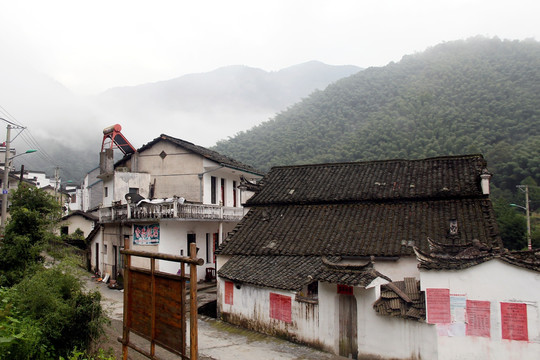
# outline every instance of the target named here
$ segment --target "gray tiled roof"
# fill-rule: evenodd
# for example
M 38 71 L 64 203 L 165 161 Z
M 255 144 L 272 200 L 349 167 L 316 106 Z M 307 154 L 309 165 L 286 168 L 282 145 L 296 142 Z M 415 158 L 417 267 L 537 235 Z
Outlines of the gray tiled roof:
M 480 175 L 486 171 L 486 163 L 481 155 L 467 155 L 416 160 L 397 160 L 281 167 L 273 168 L 260 182 L 260 190 L 246 203 L 251 207 L 248 213 L 228 236 L 218 250 L 218 254 L 231 256 L 219 273 L 223 277 L 258 285 L 290 289 L 296 289 L 305 282 L 307 274 L 321 281 L 363 286 L 359 273 L 368 274 L 367 270 L 354 269 L 358 273 L 351 275 L 342 269 L 315 273 L 325 257 L 345 257 L 360 258 L 373 256 L 391 258 L 414 255 L 413 245 L 425 253 L 429 251 L 428 237 L 435 238 L 445 244 L 458 247 L 476 240 L 489 247 L 503 248 L 489 196 L 482 194 Z M 455 234 L 450 233 L 450 223 L 458 226 Z
M 501 246 L 491 202 L 487 199 L 466 199 L 452 200 L 399 201 L 376 203 L 357 203 L 318 205 L 300 205 L 253 207 L 223 243 L 218 252 L 227 255 L 303 255 L 394 256 L 413 255 L 412 244 L 428 252 L 427 237 L 441 239 L 455 245 L 469 243 L 475 238 L 490 246 Z M 449 238 L 449 219 L 457 219 L 458 235 Z
M 419 160 L 394 160 L 347 163 L 335 163 L 312 165 L 273 167 L 260 183 L 262 189 L 246 203 L 251 206 L 274 204 L 293 204 L 368 201 L 406 199 L 447 198 L 481 196 L 480 176 L 487 163 L 481 155 L 467 155 L 463 156 L 442 157 Z
M 413 278 L 405 278 L 404 281 L 395 281 L 381 286 L 381 294 L 379 298 L 373 305 L 374 310 L 380 315 L 387 316 L 393 316 L 420 321 L 425 321 L 426 317 L 425 294 L 420 289 L 420 281 Z
M 349 267 L 332 266 L 321 257 L 307 256 L 234 256 L 224 264 L 218 272 L 219 276 L 236 282 L 294 291 L 300 291 L 303 286 L 315 281 L 320 281 L 343 284 L 353 286 L 366 286 L 379 277 L 390 280 L 374 269 L 371 263 L 363 266 Z
M 499 247 L 493 248 L 485 245 L 475 239 L 474 241 L 460 246 L 451 247 L 429 239 L 429 250 L 425 251 L 415 248 L 416 257 L 419 263 L 419 268 L 430 270 L 459 270 L 472 267 L 494 259 L 500 259 L 500 260 L 513 265 L 531 270 L 540 272 L 540 250 L 528 251 L 508 251 Z

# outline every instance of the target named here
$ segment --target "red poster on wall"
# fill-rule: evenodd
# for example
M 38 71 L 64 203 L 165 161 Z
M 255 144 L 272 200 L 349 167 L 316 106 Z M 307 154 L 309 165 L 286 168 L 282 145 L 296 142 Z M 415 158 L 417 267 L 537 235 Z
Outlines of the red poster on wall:
M 290 323 L 291 321 L 291 297 L 274 293 L 270 293 L 270 318 L 284 321 Z
M 522 303 L 501 303 L 501 317 L 502 337 L 503 339 L 523 341 L 528 341 L 527 309 L 526 304 Z
M 490 330 L 491 326 L 490 317 L 490 301 L 485 301 L 467 300 L 466 307 L 466 318 L 467 316 L 466 335 L 469 336 L 477 336 L 486 337 L 490 338 Z
M 233 305 L 234 283 L 233 285 L 233 282 L 227 281 L 225 281 L 225 298 L 224 300 L 225 304 Z
M 450 294 L 449 289 L 445 289 L 428 288 L 426 291 L 427 319 L 427 322 L 433 324 L 440 324 L 451 323 L 450 298 Z

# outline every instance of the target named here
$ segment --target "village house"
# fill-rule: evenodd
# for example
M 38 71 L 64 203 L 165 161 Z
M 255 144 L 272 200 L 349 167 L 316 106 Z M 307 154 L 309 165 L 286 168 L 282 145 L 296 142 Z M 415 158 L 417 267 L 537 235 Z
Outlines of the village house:
M 98 217 L 88 212 L 84 212 L 79 210 L 75 210 L 66 215 L 62 217 L 59 223 L 59 235 L 68 236 L 77 233 L 81 236 L 85 238 L 89 236 L 96 227 L 98 222 Z
M 135 151 L 119 131 L 120 127 L 116 125 L 111 131 L 104 131 L 104 139 L 110 134 L 115 146 L 121 149 L 125 155 L 121 160 L 113 163 L 113 147 L 103 146 L 100 161 L 100 173 L 97 177 L 101 180 L 103 188 L 102 204 L 99 209 L 99 219 L 101 226 L 101 233 L 90 241 L 91 256 L 91 268 L 103 274 L 109 274 L 114 279 L 122 273 L 120 250 L 126 248 L 143 251 L 188 256 L 190 243 L 197 243 L 197 256 L 206 262 L 198 268 L 198 280 L 215 279 L 215 264 L 214 251 L 227 232 L 231 231 L 244 215 L 242 204 L 251 193 L 238 187 L 244 178 L 255 181 L 263 175 L 251 167 L 203 147 L 166 135 L 160 136 Z M 161 260 L 156 265 L 158 271 L 177 274 L 179 264 Z M 133 266 L 147 267 L 146 259 L 134 258 Z
M 497 267 L 497 274 L 511 268 L 503 278 L 510 283 L 514 276 L 521 276 L 538 290 L 540 278 L 535 270 L 518 268 L 495 259 L 493 265 L 482 264 L 466 270 L 476 275 L 437 272 L 419 269 L 418 253 L 430 254 L 430 247 L 437 242 L 456 249 L 475 245 L 499 254 L 504 251 L 489 196 L 489 175 L 482 155 L 466 155 L 414 160 L 397 160 L 275 167 L 259 182 L 259 190 L 245 204 L 251 209 L 218 249 L 218 314 L 223 320 L 259 331 L 307 344 L 347 357 L 406 359 L 469 358 L 461 356 L 460 346 L 466 344 L 476 356 L 486 349 L 501 353 L 500 358 L 510 358 L 508 349 L 521 348 L 521 358 L 530 358 L 540 339 L 537 290 L 516 290 L 521 280 L 508 287 L 509 292 L 481 287 L 473 290 L 483 278 L 496 289 L 497 277 L 490 277 L 491 266 Z M 442 311 L 439 303 L 430 301 L 430 293 L 442 298 L 448 303 L 449 292 L 465 294 L 466 299 L 491 301 L 493 315 L 499 301 L 526 303 L 529 317 L 529 342 L 507 346 L 495 332 L 497 318 L 493 317 L 492 341 L 475 342 L 468 337 L 457 343 L 436 324 L 441 318 L 430 321 L 429 310 Z

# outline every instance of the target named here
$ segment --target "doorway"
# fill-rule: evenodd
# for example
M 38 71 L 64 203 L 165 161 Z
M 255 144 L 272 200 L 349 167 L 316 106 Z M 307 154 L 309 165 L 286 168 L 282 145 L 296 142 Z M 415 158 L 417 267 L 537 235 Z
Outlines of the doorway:
M 196 234 L 192 233 L 188 233 L 187 236 L 187 253 L 189 258 L 191 255 L 191 249 L 190 247 L 191 243 L 196 243 Z M 198 251 L 198 248 L 197 249 Z
M 113 245 L 113 259 L 114 257 L 113 264 L 112 279 L 117 280 L 118 266 L 118 247 L 115 245 Z
M 95 273 L 99 273 L 100 269 L 99 264 L 99 243 L 96 243 L 95 246 Z
M 339 294 L 339 355 L 347 358 L 358 359 L 358 346 L 357 323 L 357 302 L 354 295 Z

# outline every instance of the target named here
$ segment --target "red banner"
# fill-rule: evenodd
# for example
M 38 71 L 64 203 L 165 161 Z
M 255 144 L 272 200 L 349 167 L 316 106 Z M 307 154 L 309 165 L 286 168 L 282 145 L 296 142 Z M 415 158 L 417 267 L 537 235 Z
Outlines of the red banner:
M 427 318 L 427 322 L 433 324 L 444 324 L 451 323 L 450 298 L 450 294 L 449 289 L 441 289 L 428 288 L 426 291 Z
M 522 303 L 501 303 L 501 315 L 502 337 L 503 339 L 523 341 L 528 341 L 527 309 L 526 304 Z
M 467 326 L 466 327 L 466 335 L 471 336 L 477 336 L 486 337 L 490 338 L 490 331 L 491 327 L 490 318 L 490 301 L 485 301 L 467 300 L 466 307 Z
M 274 293 L 270 293 L 270 318 L 284 321 L 290 323 L 291 321 L 291 297 Z
M 225 281 L 225 291 L 224 295 L 225 299 L 224 300 L 225 304 L 233 305 L 234 287 L 234 286 L 233 282 L 227 281 Z

